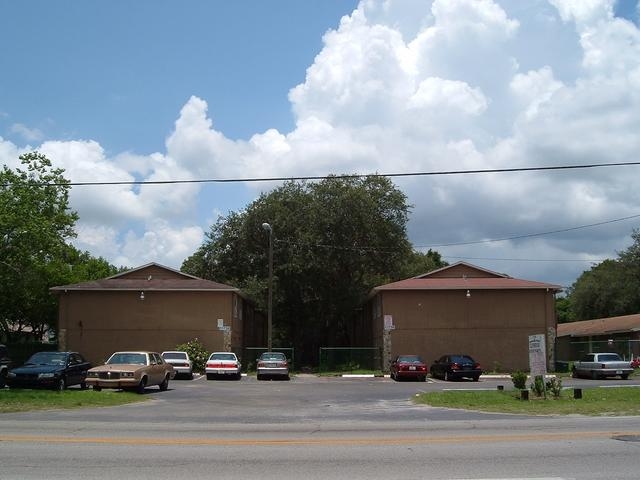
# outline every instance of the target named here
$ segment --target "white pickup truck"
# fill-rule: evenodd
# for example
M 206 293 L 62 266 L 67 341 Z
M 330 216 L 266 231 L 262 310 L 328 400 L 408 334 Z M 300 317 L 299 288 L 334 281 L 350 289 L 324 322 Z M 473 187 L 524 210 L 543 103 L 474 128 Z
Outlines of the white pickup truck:
M 616 353 L 587 353 L 581 360 L 574 363 L 572 370 L 572 376 L 575 378 L 583 376 L 595 379 L 603 377 L 612 377 L 619 376 L 623 379 L 627 379 L 633 371 L 629 361 L 625 361 Z

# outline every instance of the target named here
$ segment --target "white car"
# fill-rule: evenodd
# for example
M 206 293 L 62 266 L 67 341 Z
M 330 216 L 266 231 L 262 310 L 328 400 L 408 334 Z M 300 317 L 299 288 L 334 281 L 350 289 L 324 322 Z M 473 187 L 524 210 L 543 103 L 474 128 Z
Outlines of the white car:
M 161 354 L 166 363 L 171 364 L 174 368 L 175 373 L 176 371 L 176 376 L 183 375 L 190 379 L 194 378 L 193 377 L 193 367 L 192 362 L 189 357 L 188 353 L 183 351 L 166 351 Z
M 235 354 L 231 352 L 213 352 L 210 356 L 205 365 L 205 371 L 207 380 L 211 380 L 219 376 L 231 376 L 234 378 L 239 380 L 241 377 L 241 364 Z

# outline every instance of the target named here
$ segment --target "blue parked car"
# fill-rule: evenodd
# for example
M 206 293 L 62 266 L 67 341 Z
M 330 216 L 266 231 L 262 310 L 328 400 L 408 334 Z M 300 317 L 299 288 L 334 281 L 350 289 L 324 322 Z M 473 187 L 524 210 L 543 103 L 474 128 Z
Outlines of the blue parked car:
M 87 372 L 91 365 L 78 352 L 60 352 L 49 351 L 36 353 L 30 357 L 24 365 L 10 370 L 6 378 L 7 384 L 10 388 L 48 388 L 60 391 L 72 385 L 80 385 L 84 390 L 86 386 L 85 380 Z

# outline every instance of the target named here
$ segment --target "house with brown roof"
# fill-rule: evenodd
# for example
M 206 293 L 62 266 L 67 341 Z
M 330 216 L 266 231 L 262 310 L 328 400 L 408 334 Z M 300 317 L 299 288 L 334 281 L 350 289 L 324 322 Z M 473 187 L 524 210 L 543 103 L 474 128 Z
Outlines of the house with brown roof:
M 265 344 L 266 326 L 263 315 L 259 314 L 237 288 L 192 276 L 156 263 L 151 263 L 104 279 L 54 287 L 50 290 L 59 297 L 58 334 L 59 349 L 78 351 L 93 363 L 102 363 L 112 352 L 120 350 L 148 350 L 155 351 L 172 350 L 178 345 L 197 338 L 208 351 L 235 351 L 240 357 L 244 346 L 260 346 Z
M 640 314 L 629 315 L 595 319 L 559 324 L 557 328 L 557 359 L 563 361 L 571 361 L 579 359 L 585 354 L 591 352 L 617 352 L 624 358 L 629 359 L 640 357 Z
M 365 324 L 360 328 L 359 343 L 379 346 L 382 350 L 383 368 L 387 368 L 397 354 L 419 354 L 429 364 L 442 355 L 461 353 L 472 355 L 486 370 L 528 370 L 528 336 L 536 334 L 545 334 L 549 369 L 553 370 L 556 326 L 555 295 L 562 287 L 551 284 L 514 278 L 463 262 L 458 263 L 415 277 L 376 287 L 371 292 L 364 312 Z

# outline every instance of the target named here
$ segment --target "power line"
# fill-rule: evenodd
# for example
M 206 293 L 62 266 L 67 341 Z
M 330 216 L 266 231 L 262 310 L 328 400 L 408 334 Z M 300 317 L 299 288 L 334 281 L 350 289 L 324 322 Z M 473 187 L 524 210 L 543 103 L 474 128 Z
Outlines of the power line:
M 605 261 L 605 259 L 539 259 L 517 258 L 503 258 L 481 257 L 469 257 L 441 255 L 442 258 L 448 259 L 477 260 L 500 261 L 534 262 L 579 262 L 596 263 L 600 263 Z
M 430 248 L 435 247 L 458 246 L 470 245 L 486 243 L 491 243 L 511 240 L 534 237 L 566 232 L 614 223 L 640 217 L 640 214 L 624 217 L 605 221 L 591 224 L 572 227 L 550 231 L 518 235 L 507 237 L 465 242 L 449 243 L 425 245 L 416 245 L 415 248 Z
M 452 246 L 460 246 L 496 242 L 540 236 L 549 235 L 604 225 L 640 217 L 640 214 L 613 219 L 595 223 L 550 231 L 525 234 L 508 237 L 467 242 L 426 245 L 411 245 L 415 249 Z M 393 252 L 396 250 L 384 249 L 368 246 L 347 246 L 313 243 L 304 243 L 283 239 L 275 239 L 275 242 L 296 247 L 308 247 L 336 250 L 342 250 L 358 252 Z M 535 262 L 600 262 L 605 261 L 600 259 L 521 259 L 499 258 L 483 258 L 461 257 L 441 255 L 444 258 L 453 258 L 457 259 L 464 258 L 478 260 L 512 261 Z
M 104 186 L 127 185 L 155 185 L 180 184 L 227 183 L 247 183 L 304 180 L 322 180 L 330 178 L 345 179 L 369 177 L 387 177 L 392 178 L 405 177 L 460 175 L 496 173 L 503 173 L 584 169 L 621 166 L 635 166 L 640 165 L 640 161 L 634 162 L 598 163 L 591 164 L 508 168 L 484 169 L 442 171 L 422 172 L 392 173 L 348 174 L 335 175 L 262 177 L 227 178 L 168 180 L 145 180 L 77 182 L 43 183 L 34 182 L 28 185 L 35 186 Z M 8 187 L 12 184 L 2 184 L 2 187 Z

